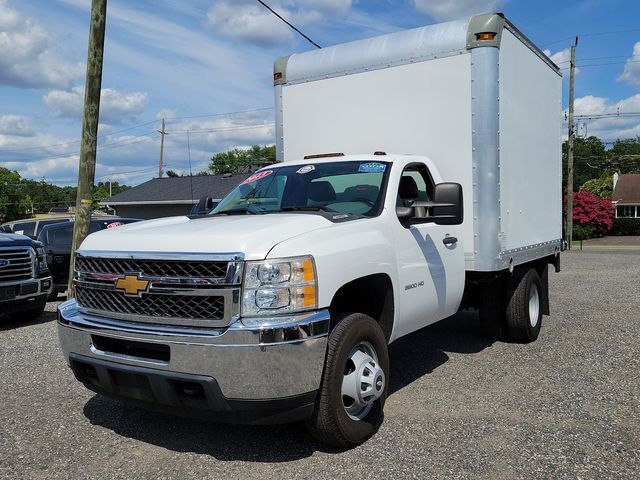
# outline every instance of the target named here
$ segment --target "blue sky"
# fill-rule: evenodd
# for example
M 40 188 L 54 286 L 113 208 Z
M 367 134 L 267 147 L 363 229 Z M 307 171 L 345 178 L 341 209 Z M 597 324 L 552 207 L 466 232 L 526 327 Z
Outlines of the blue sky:
M 314 48 L 253 0 L 108 0 L 108 7 L 96 181 L 115 180 L 134 185 L 157 175 L 160 118 L 167 118 L 165 153 L 166 168 L 188 173 L 187 130 L 189 134 L 193 172 L 205 169 L 211 154 L 231 148 L 274 143 L 272 61 L 281 56 Z M 377 0 L 269 0 L 269 4 L 322 46 L 358 39 L 494 10 L 502 11 L 568 73 L 569 47 L 575 35 L 580 36 L 577 52 L 576 109 L 579 114 L 640 112 L 640 3 L 636 0 L 535 0 Z M 19 171 L 26 178 L 43 179 L 62 185 L 76 183 L 89 18 L 90 0 L 0 0 L 0 166 Z M 607 140 L 640 136 L 640 117 L 585 120 L 586 131 Z M 568 82 L 564 82 L 564 105 L 568 98 Z

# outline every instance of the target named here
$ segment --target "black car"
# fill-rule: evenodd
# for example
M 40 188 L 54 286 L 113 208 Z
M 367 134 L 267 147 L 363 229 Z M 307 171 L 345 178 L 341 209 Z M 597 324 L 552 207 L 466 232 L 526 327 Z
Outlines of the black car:
M 47 296 L 51 288 L 52 280 L 47 267 L 44 250 L 41 243 L 23 235 L 9 234 L 0 233 L 0 315 L 25 320 L 36 317 L 41 314 L 45 307 Z
M 49 299 L 50 300 L 57 298 L 58 293 L 66 291 L 68 284 L 71 248 L 74 222 L 61 223 L 53 224 L 43 227 L 38 237 L 38 241 L 42 242 L 45 250 L 47 263 L 53 279 L 53 287 Z M 140 221 L 140 219 L 128 218 L 110 218 L 106 219 L 92 219 L 90 225 L 89 234 L 111 228 L 115 228 L 121 225 Z

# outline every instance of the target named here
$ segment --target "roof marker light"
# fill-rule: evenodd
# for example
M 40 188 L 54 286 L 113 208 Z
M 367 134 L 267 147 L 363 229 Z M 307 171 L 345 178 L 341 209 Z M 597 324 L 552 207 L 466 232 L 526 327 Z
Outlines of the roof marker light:
M 476 33 L 476 40 L 479 41 L 483 41 L 492 40 L 496 37 L 496 32 L 483 32 L 479 33 Z

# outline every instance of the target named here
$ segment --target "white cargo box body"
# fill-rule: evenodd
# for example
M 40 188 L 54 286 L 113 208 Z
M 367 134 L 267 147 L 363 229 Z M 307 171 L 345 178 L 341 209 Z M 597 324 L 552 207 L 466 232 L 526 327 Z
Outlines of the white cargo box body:
M 444 180 L 461 183 L 463 187 L 465 216 L 463 235 L 467 270 L 495 271 L 555 253 L 560 249 L 562 233 L 561 156 L 561 76 L 557 67 L 500 14 L 487 14 L 335 46 L 282 58 L 275 63 L 277 154 L 279 160 L 294 160 L 310 154 L 333 152 L 360 154 L 382 150 L 390 153 L 426 155 L 435 163 Z M 476 33 L 495 33 L 491 40 L 477 40 Z

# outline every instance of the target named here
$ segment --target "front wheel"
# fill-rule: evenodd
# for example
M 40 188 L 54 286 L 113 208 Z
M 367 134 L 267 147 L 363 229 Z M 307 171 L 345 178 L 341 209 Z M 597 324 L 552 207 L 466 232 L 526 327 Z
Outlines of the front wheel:
M 346 448 L 355 446 L 364 442 L 377 430 L 383 419 L 383 409 L 387 394 L 389 374 L 389 362 L 386 338 L 378 323 L 370 317 L 357 313 L 342 315 L 329 337 L 324 373 L 318 399 L 312 416 L 306 423 L 311 434 L 319 440 L 330 445 Z

